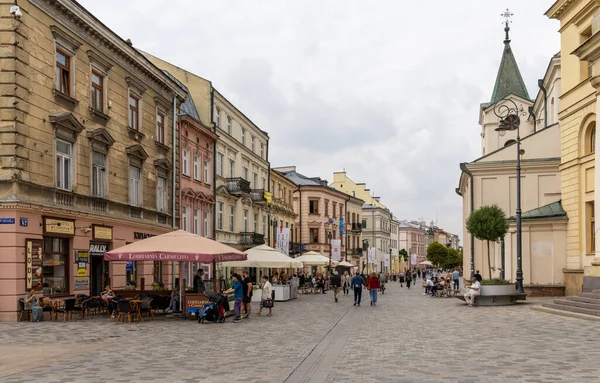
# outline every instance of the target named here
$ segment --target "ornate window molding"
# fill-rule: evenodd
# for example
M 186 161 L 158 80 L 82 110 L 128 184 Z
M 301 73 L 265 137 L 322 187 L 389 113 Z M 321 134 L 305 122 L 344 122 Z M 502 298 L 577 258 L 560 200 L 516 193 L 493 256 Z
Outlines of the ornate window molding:
M 84 130 L 84 127 L 76 118 L 71 112 L 60 112 L 60 113 L 49 114 L 49 119 L 55 129 L 55 133 L 56 137 L 71 143 L 76 143 L 78 134 Z

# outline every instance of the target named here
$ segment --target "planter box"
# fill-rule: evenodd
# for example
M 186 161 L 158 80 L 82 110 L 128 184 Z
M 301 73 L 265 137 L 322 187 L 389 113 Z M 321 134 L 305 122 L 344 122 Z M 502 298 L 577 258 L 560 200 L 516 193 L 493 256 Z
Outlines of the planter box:
M 493 296 L 512 295 L 516 294 L 516 287 L 513 283 L 508 285 L 481 285 L 481 296 Z

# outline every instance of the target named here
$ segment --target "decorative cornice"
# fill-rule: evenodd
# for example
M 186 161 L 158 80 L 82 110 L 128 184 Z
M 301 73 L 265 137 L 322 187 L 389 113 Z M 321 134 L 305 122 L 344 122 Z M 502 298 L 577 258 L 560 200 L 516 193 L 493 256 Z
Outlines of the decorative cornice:
M 104 71 L 104 72 L 108 72 L 113 65 L 114 64 L 107 60 L 105 58 L 91 50 L 88 50 L 87 52 L 89 59 L 93 66 L 94 65 L 100 67 L 100 69 Z
M 84 129 L 84 127 L 71 112 L 60 112 L 58 113 L 50 114 L 49 117 L 50 122 L 56 127 L 61 127 L 72 131 L 77 134 L 81 133 Z
M 128 146 L 126 149 L 126 153 L 130 156 L 132 156 L 138 158 L 143 161 L 144 161 L 148 158 L 148 154 L 140 144 L 135 144 Z
M 545 15 L 550 18 L 557 19 L 574 4 L 574 0 L 557 0 L 545 13 Z
M 112 145 L 115 141 L 106 128 L 102 127 L 98 127 L 100 128 L 92 129 L 88 129 L 87 132 L 87 137 L 90 139 L 98 141 L 109 146 L 113 146 Z
M 59 43 L 67 48 L 72 51 L 76 51 L 82 44 L 82 43 L 75 39 L 55 25 L 50 25 L 50 29 L 55 40 L 59 42 Z
M 147 88 L 143 82 L 131 76 L 127 76 L 126 79 L 128 86 L 136 92 L 142 94 L 146 92 Z

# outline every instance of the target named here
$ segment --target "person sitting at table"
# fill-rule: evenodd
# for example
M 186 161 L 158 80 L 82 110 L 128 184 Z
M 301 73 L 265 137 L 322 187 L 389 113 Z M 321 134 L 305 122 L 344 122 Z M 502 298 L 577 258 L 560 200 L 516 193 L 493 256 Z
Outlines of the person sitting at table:
M 425 291 L 423 294 L 423 295 L 427 295 L 429 293 L 433 294 L 433 291 L 435 287 L 435 285 L 431 279 L 429 278 L 427 278 L 426 283 L 422 286 L 425 287 Z
M 179 284 L 176 284 L 176 285 L 171 294 L 171 297 L 169 305 L 166 311 L 168 313 L 172 313 L 172 312 L 177 310 L 179 306 L 180 298 L 180 289 Z
M 101 299 L 106 303 L 109 316 L 112 316 L 115 307 L 115 303 L 114 301 L 115 295 L 109 285 L 107 285 L 101 295 Z
M 39 300 L 35 295 L 35 290 L 31 289 L 26 295 L 24 299 L 25 307 L 32 310 L 32 322 L 40 322 L 42 318 L 43 312 L 43 307 L 39 304 Z
M 278 272 L 275 272 L 272 277 L 272 283 L 275 284 L 279 282 L 279 276 Z

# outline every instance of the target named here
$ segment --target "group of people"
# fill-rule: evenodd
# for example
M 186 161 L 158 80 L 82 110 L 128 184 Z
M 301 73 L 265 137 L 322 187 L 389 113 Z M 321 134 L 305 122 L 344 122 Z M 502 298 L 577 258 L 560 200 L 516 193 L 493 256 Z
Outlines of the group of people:
M 250 319 L 252 310 L 251 307 L 251 302 L 253 294 L 253 285 L 247 270 L 244 270 L 241 276 L 236 273 L 232 274 L 232 287 L 222 292 L 225 294 L 234 293 L 234 323 L 239 323 L 243 319 Z M 263 285 L 261 291 L 261 299 L 259 311 L 257 313 L 258 316 L 262 315 L 263 308 L 268 308 L 269 311 L 267 316 L 271 316 L 273 304 L 272 295 L 272 286 L 268 276 L 264 275 L 263 278 Z
M 351 279 L 349 272 L 345 271 L 341 277 L 337 271 L 334 271 L 330 281 L 334 294 L 334 301 L 337 303 L 339 299 L 339 293 L 340 289 L 343 289 L 343 294 L 348 295 L 350 290 L 353 290 L 354 294 L 354 306 L 360 306 L 362 298 L 362 293 L 363 289 L 369 290 L 371 306 L 377 305 L 377 295 L 379 290 L 382 286 L 379 276 L 374 272 L 367 278 L 357 271 Z

